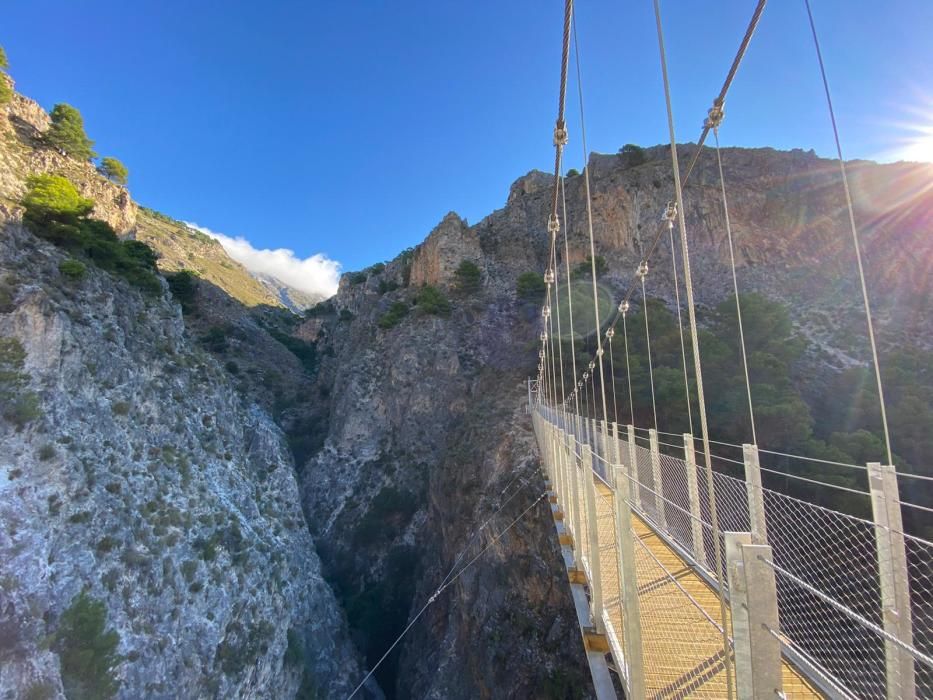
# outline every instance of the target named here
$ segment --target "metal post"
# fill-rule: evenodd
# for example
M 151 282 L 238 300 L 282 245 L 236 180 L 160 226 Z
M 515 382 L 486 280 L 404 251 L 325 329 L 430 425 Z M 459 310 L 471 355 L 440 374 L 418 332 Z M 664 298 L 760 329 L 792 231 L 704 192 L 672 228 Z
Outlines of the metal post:
M 592 614 L 594 626 L 597 632 L 603 633 L 603 622 L 602 618 L 603 606 L 600 563 L 595 485 L 593 477 L 593 458 L 589 445 L 585 445 L 583 452 L 583 472 L 588 531 L 588 552 L 587 559 L 589 566 L 591 578 L 590 582 L 592 597 Z
M 569 501 L 571 513 L 571 533 L 573 540 L 574 568 L 579 569 L 581 565 L 582 541 L 579 525 L 580 521 L 579 497 L 579 470 L 573 436 L 569 436 L 565 446 L 568 461 L 569 493 Z
M 606 481 L 611 483 L 612 479 L 612 475 L 611 466 L 613 462 L 613 456 L 610 450 L 610 424 L 606 421 L 601 421 L 603 429 L 602 432 L 602 444 L 603 470 Z
M 758 446 L 751 444 L 743 444 L 743 455 L 750 524 L 754 544 L 767 544 L 767 529 L 759 460 Z
M 895 466 L 868 462 L 869 483 L 875 529 L 877 558 L 881 591 L 882 619 L 885 632 L 906 645 L 912 646 L 913 642 L 908 572 L 898 487 Z M 890 640 L 885 638 L 886 685 L 888 698 L 907 698 L 915 696 L 914 660 L 911 654 Z
M 635 440 L 635 432 L 633 424 L 629 424 L 627 427 L 629 454 L 629 463 L 628 468 L 629 474 L 632 479 L 634 494 L 634 502 L 636 509 L 642 510 L 641 499 L 641 490 L 639 486 L 637 463 L 637 448 Z
M 779 630 L 776 586 L 774 569 L 765 562 L 772 561 L 771 547 L 752 543 L 753 533 L 725 533 L 727 566 L 735 658 L 736 687 L 738 700 L 750 700 L 783 696 L 780 640 L 768 630 Z
M 690 507 L 692 540 L 694 557 L 699 565 L 706 567 L 707 563 L 704 543 L 702 517 L 699 499 L 694 439 L 691 433 L 683 434 L 688 494 Z
M 657 431 L 654 428 L 649 430 L 650 453 L 651 457 L 655 496 L 655 504 L 657 512 L 657 524 L 663 529 L 667 529 L 666 522 L 663 483 L 660 462 L 660 457 Z
M 630 482 L 625 470 L 621 465 L 613 468 L 615 485 L 614 498 L 614 519 L 617 548 L 617 562 L 621 593 L 620 602 L 623 621 L 624 660 L 627 670 L 628 685 L 626 695 L 630 698 L 646 698 L 639 601 L 630 502 Z

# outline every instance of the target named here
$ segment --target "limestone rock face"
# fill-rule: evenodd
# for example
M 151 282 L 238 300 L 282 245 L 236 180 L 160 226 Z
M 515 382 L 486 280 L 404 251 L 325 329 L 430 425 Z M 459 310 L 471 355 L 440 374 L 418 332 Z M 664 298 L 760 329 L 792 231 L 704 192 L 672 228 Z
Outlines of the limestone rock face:
M 411 284 L 417 286 L 426 285 L 451 284 L 454 279 L 454 273 L 461 262 L 465 260 L 476 262 L 481 258 L 480 244 L 475 232 L 455 212 L 449 212 L 421 245 L 416 249 L 411 266 Z
M 549 257 L 547 222 L 552 200 L 552 176 L 534 171 L 514 182 L 505 206 L 472 226 L 449 214 L 412 253 L 405 253 L 362 281 L 345 276 L 333 304 L 350 320 L 325 317 L 313 325 L 321 353 L 320 390 L 328 399 L 326 444 L 301 470 L 305 509 L 320 516 L 310 520 L 327 575 L 340 591 L 352 630 L 373 662 L 462 560 L 469 561 L 542 492 L 528 418 L 523 414 L 524 378 L 534 374 L 540 303 L 516 299 L 516 279 L 524 272 L 543 273 Z M 540 504 L 486 552 L 429 606 L 401 645 L 401 653 L 376 675 L 383 688 L 406 698 L 560 697 L 588 691 L 588 674 L 549 514 Z M 851 345 L 851 328 L 864 329 L 853 252 L 837 164 L 804 151 L 722 149 L 740 287 L 786 302 L 798 327 L 824 355 L 812 360 L 839 366 L 865 361 L 841 351 Z M 905 337 L 928 347 L 933 344 L 928 264 L 933 257 L 931 167 L 917 164 L 880 165 L 858 162 L 849 165 L 879 335 L 887 348 Z M 641 164 L 620 155 L 593 155 L 589 162 L 594 250 L 607 263 L 599 291 L 613 309 L 633 281 L 638 262 L 660 233 L 647 281 L 648 295 L 674 302 L 670 235 L 660 219 L 672 194 L 669 148 L 646 148 Z M 686 223 L 695 295 L 701 307 L 718 303 L 733 291 L 715 150 L 702 151 L 685 191 Z M 585 260 L 591 250 L 583 174 L 565 179 L 567 211 L 561 206 L 560 279 L 567 279 L 562 232 L 567 231 L 570 270 Z M 449 315 L 428 313 L 416 303 L 421 284 L 436 285 L 452 304 Z M 464 259 L 475 262 L 484 275 L 479 291 L 458 292 L 453 272 Z M 400 305 L 408 312 L 387 329 L 378 325 L 390 307 Z M 679 146 L 681 165 L 692 160 L 696 146 Z M 675 230 L 675 251 L 681 260 L 679 232 Z M 582 299 L 591 294 L 587 271 Z
M 19 427 L 0 417 L 0 606 L 0 698 L 14 698 L 39 687 L 62 699 L 63 679 L 58 654 L 46 642 L 58 631 L 62 614 L 82 591 L 105 605 L 107 627 L 119 634 L 118 698 L 239 697 L 293 697 L 302 683 L 327 697 L 345 697 L 363 675 L 332 592 L 324 580 L 301 507 L 291 456 L 280 430 L 263 410 L 243 399 L 217 361 L 188 341 L 179 309 L 166 293 L 147 298 L 123 281 L 89 267 L 83 280 L 67 280 L 57 269 L 65 254 L 25 231 L 17 221 L 4 221 L 0 236 L 0 281 L 9 298 L 0 309 L 0 340 L 23 348 L 24 390 L 36 396 L 39 416 Z

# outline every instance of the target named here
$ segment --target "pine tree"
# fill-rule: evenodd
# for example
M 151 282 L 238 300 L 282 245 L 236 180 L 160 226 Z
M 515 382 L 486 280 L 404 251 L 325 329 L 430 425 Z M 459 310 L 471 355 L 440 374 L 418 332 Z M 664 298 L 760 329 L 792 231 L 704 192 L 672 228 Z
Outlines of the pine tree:
M 89 160 L 97 155 L 92 151 L 93 141 L 88 138 L 84 130 L 83 118 L 78 110 L 67 104 L 62 103 L 54 106 L 51 115 L 51 126 L 45 137 L 47 144 L 78 160 Z
M 103 175 L 112 181 L 122 185 L 126 185 L 128 178 L 128 170 L 124 164 L 116 158 L 110 157 L 104 157 L 97 169 Z

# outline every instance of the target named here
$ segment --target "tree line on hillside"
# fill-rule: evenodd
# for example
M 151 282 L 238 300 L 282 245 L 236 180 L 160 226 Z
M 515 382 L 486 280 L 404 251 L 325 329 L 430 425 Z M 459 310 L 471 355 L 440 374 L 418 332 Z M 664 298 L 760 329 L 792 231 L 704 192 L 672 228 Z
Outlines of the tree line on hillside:
M 55 104 L 50 114 L 50 127 L 43 137 L 43 141 L 48 147 L 56 149 L 62 154 L 80 161 L 93 161 L 97 156 L 93 149 L 94 142 L 86 135 L 82 114 L 74 107 L 65 103 Z M 111 156 L 102 157 L 96 168 L 103 176 L 120 185 L 126 185 L 128 181 L 129 171 L 121 161 Z M 9 74 L 9 62 L 4 49 L 0 45 L 0 106 L 9 103 L 14 95 Z
M 742 315 L 758 445 L 761 449 L 860 466 L 870 461 L 886 462 L 876 385 L 871 367 L 858 367 L 816 378 L 827 386 L 820 391 L 803 392 L 801 373 L 806 343 L 795 331 L 786 307 L 759 294 L 742 294 Z M 689 332 L 684 337 L 693 427 L 688 420 L 682 349 L 677 317 L 658 299 L 647 300 L 652 367 L 649 372 L 644 305 L 629 312 L 627 322 L 632 393 L 630 405 L 624 340 L 620 321 L 604 365 L 608 378 L 610 366 L 614 367 L 615 403 L 612 396 L 613 383 L 606 384 L 609 420 L 654 428 L 656 409 L 658 429 L 669 433 L 700 435 L 695 377 Z M 713 440 L 739 445 L 752 442 L 748 402 L 739 344 L 735 299 L 731 297 L 702 315 L 699 336 L 709 430 Z M 904 347 L 883 357 L 882 368 L 886 403 L 897 469 L 902 472 L 933 476 L 928 458 L 933 450 L 933 352 Z M 843 492 L 765 473 L 765 480 L 785 493 L 859 515 L 868 515 L 869 501 Z M 770 467 L 804 477 L 864 491 L 867 487 L 864 471 L 770 455 L 766 456 Z M 595 352 L 595 338 L 575 340 L 578 372 L 584 370 Z M 926 488 L 913 490 L 906 500 L 933 507 L 933 494 Z M 904 515 L 916 531 L 931 533 L 915 509 L 904 508 Z M 572 383 L 572 359 L 569 339 L 563 340 L 565 382 Z M 589 392 L 585 414 L 602 418 L 601 398 Z M 741 461 L 741 452 L 719 447 L 712 452 Z M 717 466 L 728 470 L 731 463 L 722 460 Z M 652 406 L 651 376 L 653 372 L 654 402 Z M 679 445 L 677 438 L 664 439 Z

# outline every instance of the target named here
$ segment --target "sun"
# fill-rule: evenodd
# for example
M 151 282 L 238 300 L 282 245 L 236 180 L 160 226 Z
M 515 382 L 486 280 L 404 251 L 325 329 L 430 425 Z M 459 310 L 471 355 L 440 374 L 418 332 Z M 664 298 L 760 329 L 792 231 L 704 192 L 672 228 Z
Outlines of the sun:
M 896 152 L 896 156 L 898 160 L 921 162 L 929 162 L 933 163 L 933 125 L 924 127 L 915 125 L 911 129 L 914 133 L 904 139 L 903 144 Z
M 891 147 L 883 154 L 882 161 L 903 161 L 933 163 L 933 98 L 915 88 L 913 98 L 909 103 L 900 105 L 895 109 L 903 116 L 899 119 L 883 124 L 883 131 L 889 134 Z

